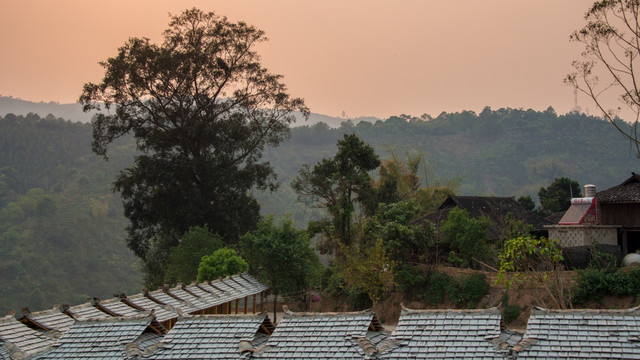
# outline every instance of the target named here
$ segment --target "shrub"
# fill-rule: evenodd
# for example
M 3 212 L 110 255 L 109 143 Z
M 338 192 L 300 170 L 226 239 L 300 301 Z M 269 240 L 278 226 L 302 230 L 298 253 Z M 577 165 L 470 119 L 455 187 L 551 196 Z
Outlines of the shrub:
M 521 310 L 520 306 L 509 304 L 509 298 L 507 293 L 505 292 L 502 297 L 501 301 L 502 305 L 502 318 L 505 324 L 508 324 L 517 319 L 520 314 Z
M 457 307 L 461 307 L 474 308 L 482 298 L 488 294 L 490 288 L 486 280 L 486 276 L 482 274 L 474 274 L 461 278 L 459 282 L 454 281 L 450 281 L 447 287 L 447 294 L 452 300 Z
M 427 283 L 427 287 L 424 293 L 422 294 L 421 299 L 430 304 L 435 306 L 443 301 L 445 296 L 446 290 L 452 280 L 448 275 L 437 272 L 433 272 L 429 275 Z
M 422 275 L 419 269 L 413 266 L 404 264 L 398 267 L 395 276 L 395 283 L 398 290 L 403 291 L 408 291 L 412 296 L 415 289 L 419 287 L 425 283 L 425 279 Z
M 578 271 L 578 275 L 576 281 L 576 285 L 573 289 L 573 302 L 579 304 L 589 300 L 600 301 L 604 296 L 609 295 L 623 296 L 630 295 L 640 295 L 640 268 L 635 268 L 626 272 L 622 271 L 610 271 L 605 268 L 592 266 L 586 269 Z

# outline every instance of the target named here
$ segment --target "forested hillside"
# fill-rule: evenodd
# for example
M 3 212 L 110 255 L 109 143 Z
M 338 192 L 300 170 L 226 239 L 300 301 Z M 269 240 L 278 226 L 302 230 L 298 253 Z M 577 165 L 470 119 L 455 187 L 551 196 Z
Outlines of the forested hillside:
M 90 148 L 91 128 L 88 124 L 73 123 L 49 116 L 43 119 L 36 115 L 16 116 L 10 114 L 0 119 L 0 254 L 0 278 L 0 314 L 26 306 L 32 309 L 47 308 L 56 304 L 84 302 L 88 296 L 110 297 L 114 292 L 136 292 L 140 290 L 140 277 L 135 258 L 125 246 L 123 229 L 126 225 L 119 197 L 110 191 L 112 179 L 119 170 L 131 162 L 133 147 L 129 144 L 113 152 L 110 161 L 106 162 L 92 153 Z
M 620 183 L 633 171 L 640 170 L 640 159 L 636 158 L 634 150 L 611 124 L 597 118 L 575 113 L 558 116 L 551 108 L 543 112 L 517 109 L 504 109 L 492 110 L 487 108 L 479 114 L 469 111 L 454 113 L 443 113 L 434 118 L 393 117 L 385 121 L 352 123 L 346 121 L 340 128 L 332 129 L 323 124 L 295 128 L 291 139 L 277 148 L 268 150 L 267 157 L 275 166 L 283 185 L 276 197 L 257 194 L 266 207 L 275 205 L 272 212 L 285 211 L 284 204 L 290 206 L 295 198 L 287 185 L 303 163 L 314 163 L 325 157 L 334 156 L 336 140 L 344 133 L 355 133 L 362 139 L 372 144 L 383 159 L 389 158 L 392 153 L 403 159 L 409 154 L 419 155 L 425 158 L 419 173 L 425 185 L 458 181 L 457 193 L 463 195 L 514 196 L 531 195 L 535 200 L 540 187 L 547 186 L 557 177 L 568 177 L 582 184 L 592 183 L 602 190 Z
M 79 303 L 89 296 L 108 297 L 115 293 L 140 291 L 140 277 L 135 258 L 124 244 L 126 221 L 119 198 L 111 190 L 115 175 L 132 162 L 136 150 L 132 139 L 120 139 L 110 151 L 108 162 L 90 152 L 91 128 L 88 124 L 74 123 L 50 116 L 42 118 L 36 115 L 18 116 L 9 114 L 0 119 L 0 251 L 3 255 L 0 261 L 0 313 L 26 306 L 41 310 L 57 303 Z M 425 186 L 454 180 L 460 182 L 456 192 L 463 195 L 535 196 L 541 186 L 547 186 L 556 177 L 568 176 L 581 184 L 593 183 L 601 190 L 617 184 L 638 168 L 640 163 L 629 146 L 611 125 L 599 119 L 579 114 L 557 115 L 551 108 L 543 112 L 513 109 L 485 110 L 479 114 L 473 112 L 443 113 L 435 118 L 393 117 L 385 121 L 352 123 L 346 122 L 336 129 L 321 123 L 293 128 L 291 138 L 278 147 L 266 150 L 265 156 L 274 166 L 282 186 L 276 193 L 256 193 L 264 215 L 292 213 L 297 226 L 304 227 L 317 211 L 297 201 L 289 183 L 303 164 L 315 162 L 335 154 L 337 140 L 345 133 L 354 133 L 375 147 L 382 159 L 388 159 L 393 152 L 402 159 L 408 153 L 423 155 L 420 175 Z

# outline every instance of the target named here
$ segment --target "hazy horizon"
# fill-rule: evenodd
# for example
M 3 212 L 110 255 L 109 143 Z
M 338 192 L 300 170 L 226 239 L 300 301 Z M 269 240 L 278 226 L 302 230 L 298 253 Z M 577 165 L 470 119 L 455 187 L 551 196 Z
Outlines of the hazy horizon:
M 346 2 L 331 0 L 320 3 L 283 0 L 264 2 L 242 0 L 230 2 L 217 0 L 108 2 L 69 0 L 50 2 L 31 0 L 16 2 L 0 0 L 0 28 L 5 56 L 0 58 L 0 95 L 36 102 L 75 103 L 85 82 L 100 82 L 104 71 L 97 63 L 115 55 L 118 48 L 130 37 L 147 37 L 158 43 L 169 21 L 168 13 L 177 14 L 190 7 L 213 11 L 234 21 L 244 21 L 265 31 L 269 41 L 258 46 L 263 63 L 271 72 L 283 75 L 291 95 L 304 98 L 313 113 L 336 117 L 370 116 L 383 118 L 404 113 L 416 116 L 426 113 L 436 117 L 440 112 L 480 111 L 486 106 L 496 109 L 503 107 L 543 110 L 551 106 L 559 113 L 570 112 L 574 106 L 573 89 L 563 84 L 563 77 L 572 70 L 571 62 L 579 58 L 582 47 L 569 41 L 569 34 L 585 25 L 583 15 L 594 1 L 586 0 L 519 2 L 504 0 L 443 2 L 421 1 L 382 2 L 357 0 Z M 584 111 L 597 115 L 595 107 L 581 95 L 577 102 Z

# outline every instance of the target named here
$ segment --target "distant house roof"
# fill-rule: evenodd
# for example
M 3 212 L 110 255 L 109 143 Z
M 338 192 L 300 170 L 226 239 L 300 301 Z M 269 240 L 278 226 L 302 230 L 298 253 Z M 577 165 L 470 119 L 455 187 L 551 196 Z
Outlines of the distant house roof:
M 597 192 L 596 197 L 601 204 L 605 203 L 640 203 L 640 175 L 632 172 L 632 176 L 619 185 L 603 191 Z
M 76 320 L 81 319 L 105 319 L 112 316 L 95 307 L 95 303 L 91 302 L 69 307 L 66 307 L 63 311 L 71 316 Z
M 500 237 L 505 217 L 509 213 L 513 214 L 514 218 L 525 222 L 534 226 L 534 229 L 544 231 L 544 225 L 552 224 L 548 220 L 532 212 L 525 209 L 516 201 L 514 197 L 492 197 L 470 196 L 461 196 L 449 195 L 437 210 L 415 221 L 422 221 L 427 220 L 437 224 L 447 219 L 449 212 L 456 207 L 466 210 L 472 218 L 478 218 L 482 216 L 488 217 L 493 224 L 488 231 L 489 238 L 496 239 Z
M 501 318 L 500 311 L 496 308 L 477 310 L 415 310 L 403 309 L 396 328 L 391 334 L 389 343 L 381 349 L 380 359 L 405 359 L 409 358 L 430 359 L 504 359 L 509 353 L 509 345 L 500 338 L 501 334 L 500 324 Z
M 149 314 L 141 317 L 111 318 L 100 320 L 86 320 L 77 322 L 57 341 L 52 350 L 43 353 L 38 356 L 37 360 L 98 358 L 107 360 L 112 359 L 127 359 L 140 353 L 141 347 L 138 341 L 143 344 L 148 341 L 148 336 L 141 336 L 146 332 L 158 334 L 165 332 L 164 328 L 156 322 L 154 316 Z
M 24 324 L 17 321 L 13 315 L 10 315 L 0 318 L 0 338 L 6 343 L 13 345 L 13 350 L 26 355 L 31 355 L 42 351 L 54 344 L 55 339 L 42 333 L 28 327 Z
M 142 357 L 144 359 L 222 359 L 241 358 L 241 353 L 244 349 L 248 355 L 253 351 L 254 347 L 259 345 L 263 338 L 259 334 L 270 335 L 274 328 L 266 312 L 255 315 L 207 315 L 181 316 L 176 324 L 151 353 Z
M 345 313 L 295 313 L 285 310 L 285 314 L 275 330 L 261 351 L 254 353 L 254 357 L 264 359 L 303 359 L 307 358 L 322 359 L 347 358 L 357 358 L 361 359 L 368 355 L 375 354 L 376 350 L 371 340 L 380 341 L 381 339 L 368 333 L 372 332 L 380 334 L 383 330 L 376 316 L 371 310 L 359 312 Z
M 23 314 L 19 321 L 33 328 L 48 331 L 54 330 L 61 333 L 67 331 L 76 321 L 69 315 L 63 313 L 61 307 L 56 306 L 53 309 L 31 313 L 28 309 L 23 309 Z
M 514 351 L 519 352 L 516 359 L 530 359 L 551 358 L 556 359 L 579 358 L 610 359 L 640 359 L 640 311 L 636 308 L 621 310 L 557 310 L 533 309 L 529 319 L 524 339 L 520 344 L 515 346 Z

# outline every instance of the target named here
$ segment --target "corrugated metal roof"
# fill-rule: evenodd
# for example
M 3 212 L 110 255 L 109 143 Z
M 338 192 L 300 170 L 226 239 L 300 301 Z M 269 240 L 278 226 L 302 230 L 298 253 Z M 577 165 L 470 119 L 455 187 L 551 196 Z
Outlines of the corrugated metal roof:
M 640 359 L 640 310 L 636 308 L 624 310 L 556 310 L 534 309 L 529 319 L 524 339 L 519 346 L 514 347 L 519 353 L 516 359 L 579 359 L 583 358 L 596 359 Z
M 241 341 L 253 342 L 265 321 L 271 323 L 266 313 L 255 315 L 207 315 L 181 316 L 153 353 L 143 356 L 143 359 L 219 359 L 241 358 L 240 345 Z M 260 341 L 264 343 L 264 337 L 260 336 Z
M 367 338 L 368 331 L 374 322 L 375 316 L 372 311 L 354 313 L 337 313 L 333 314 L 311 313 L 298 313 L 286 312 L 271 337 L 267 342 L 263 350 L 254 354 L 254 357 L 264 359 L 303 359 L 307 358 L 324 359 L 332 359 L 336 358 L 347 359 L 363 359 L 366 355 L 358 340 Z
M 50 346 L 54 344 L 55 340 L 51 337 L 46 336 L 42 333 L 34 330 L 16 320 L 11 314 L 0 319 L 0 337 L 7 343 L 14 345 L 17 350 L 27 355 L 35 354 L 46 349 Z
M 499 349 L 492 341 L 500 338 L 500 325 L 501 315 L 497 308 L 483 310 L 413 310 L 403 309 L 396 328 L 391 335 L 386 349 L 381 349 L 380 359 L 404 359 L 408 358 L 429 359 L 504 359 L 509 353 L 508 349 Z

